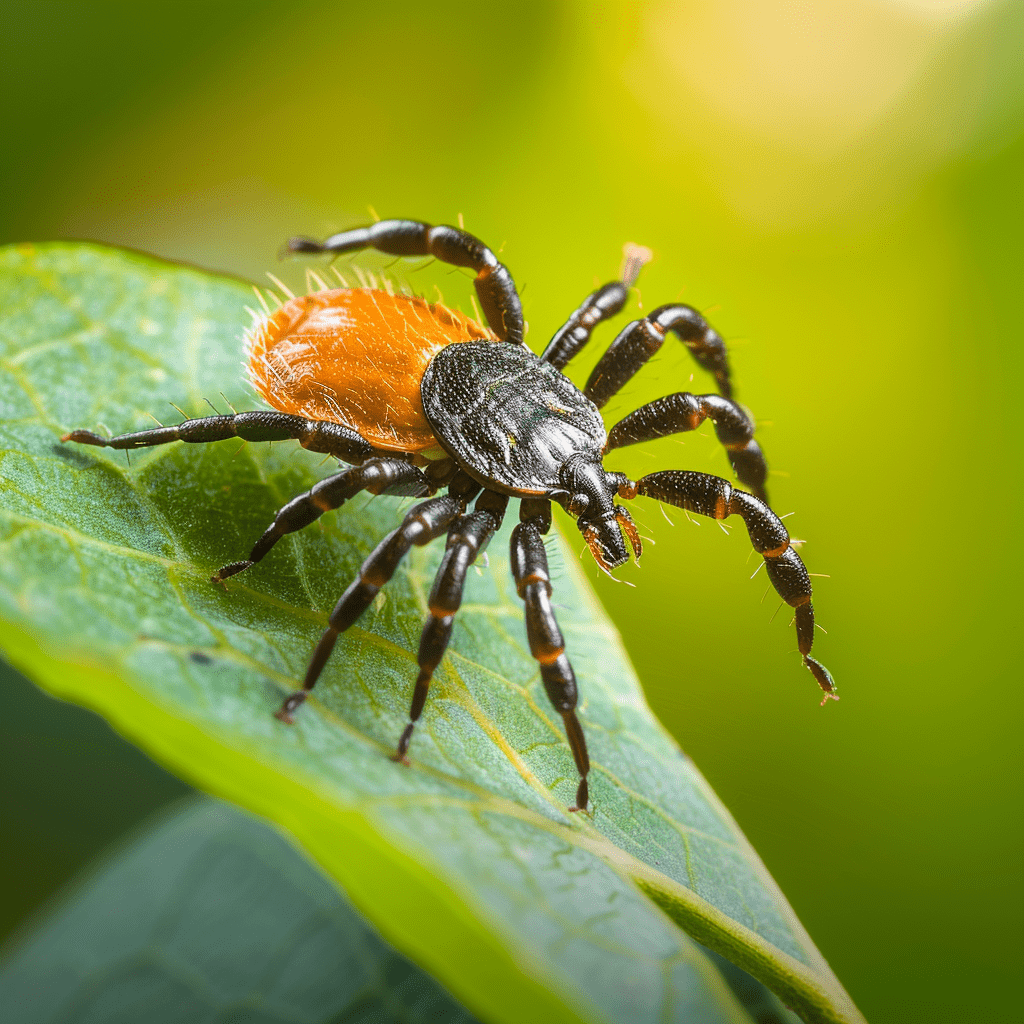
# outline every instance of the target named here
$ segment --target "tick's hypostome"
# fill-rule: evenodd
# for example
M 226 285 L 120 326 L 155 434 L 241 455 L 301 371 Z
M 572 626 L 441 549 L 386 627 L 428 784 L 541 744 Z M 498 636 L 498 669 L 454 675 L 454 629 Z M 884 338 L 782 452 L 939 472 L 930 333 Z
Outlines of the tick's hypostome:
M 627 510 L 614 500 L 646 496 L 716 519 L 739 515 L 777 593 L 794 608 L 799 654 L 828 698 L 835 698 L 833 678 L 810 654 L 815 634 L 810 578 L 764 491 L 767 467 L 748 414 L 734 402 L 725 346 L 717 332 L 690 306 L 671 304 L 627 325 L 610 345 L 581 392 L 560 370 L 587 345 L 596 326 L 621 311 L 647 251 L 631 246 L 622 277 L 589 295 L 538 357 L 524 347 L 521 305 L 511 275 L 483 243 L 460 229 L 411 221 L 383 221 L 319 241 L 292 239 L 293 252 L 335 254 L 371 247 L 398 256 L 428 255 L 476 272 L 475 287 L 490 327 L 419 297 L 374 289 L 330 289 L 293 299 L 258 323 L 249 336 L 249 372 L 253 385 L 275 410 L 215 416 L 108 438 L 74 429 L 61 440 L 129 450 L 181 440 L 194 443 L 236 438 L 253 441 L 295 439 L 310 450 L 350 464 L 282 507 L 246 559 L 228 564 L 211 577 L 219 584 L 266 557 L 278 541 L 362 492 L 424 497 L 376 547 L 337 603 L 299 689 L 286 698 L 276 716 L 288 723 L 318 681 L 341 632 L 356 622 L 411 548 L 447 536 L 447 547 L 430 593 L 410 712 L 394 756 L 404 762 L 433 677 L 447 649 L 470 568 L 501 526 L 509 499 L 520 499 L 519 522 L 511 534 L 511 566 L 518 594 L 524 602 L 528 642 L 549 701 L 562 720 L 579 778 L 573 811 L 588 808 L 590 760 L 577 709 L 577 683 L 555 615 L 543 537 L 550 530 L 552 500 L 570 512 L 599 565 L 609 573 L 628 559 L 625 537 L 639 558 L 640 537 Z M 612 449 L 694 429 L 708 417 L 739 479 L 753 495 L 709 474 L 669 470 L 634 480 L 604 468 L 603 459 Z M 717 383 L 719 394 L 672 393 L 629 414 L 607 433 L 599 411 L 643 366 L 672 332 Z

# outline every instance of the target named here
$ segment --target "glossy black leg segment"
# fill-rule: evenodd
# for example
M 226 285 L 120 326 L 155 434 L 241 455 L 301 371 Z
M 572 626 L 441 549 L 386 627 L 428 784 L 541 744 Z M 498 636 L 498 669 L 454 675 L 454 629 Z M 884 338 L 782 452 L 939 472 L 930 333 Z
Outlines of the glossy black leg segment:
M 482 310 L 491 328 L 502 341 L 523 344 L 524 324 L 521 303 L 510 273 L 485 244 L 465 231 L 449 226 L 431 226 L 417 221 L 401 220 L 384 220 L 368 226 L 349 230 L 333 235 L 321 243 L 304 237 L 293 238 L 286 244 L 290 252 L 308 254 L 331 253 L 339 254 L 371 247 L 394 256 L 432 256 L 446 263 L 476 271 L 475 286 Z
M 731 400 L 717 395 L 695 395 L 688 393 L 676 393 L 647 404 L 625 417 L 609 431 L 606 451 L 696 429 L 708 417 L 713 421 L 717 438 L 726 448 L 729 460 L 740 482 L 751 489 L 764 503 L 768 502 L 765 486 L 767 467 L 762 450 L 753 438 L 754 424 L 741 407 Z
M 549 342 L 540 358 L 542 362 L 547 362 L 561 371 L 582 349 L 590 340 L 593 329 L 600 323 L 618 314 L 628 300 L 629 290 L 635 283 L 642 268 L 651 258 L 651 250 L 631 244 L 625 247 L 623 265 L 621 269 L 622 280 L 609 282 L 588 296 Z
M 592 332 L 597 325 L 619 313 L 628 299 L 628 287 L 619 281 L 612 281 L 589 295 L 551 339 L 540 358 L 542 362 L 547 362 L 561 371 L 583 348 L 590 340 Z
M 700 366 L 714 374 L 720 394 L 728 398 L 732 397 L 730 374 L 724 341 L 694 308 L 674 304 L 660 307 L 643 319 L 631 322 L 616 338 L 590 375 L 583 393 L 600 408 L 625 385 L 663 344 L 667 332 L 672 331 L 685 344 Z
M 825 694 L 822 705 L 829 699 L 837 699 L 834 682 L 827 669 L 810 656 L 814 638 L 814 620 L 811 581 L 802 560 L 791 546 L 789 534 L 781 521 L 764 502 L 746 492 L 734 489 L 726 480 L 707 474 L 685 471 L 664 471 L 647 475 L 635 483 L 626 481 L 619 485 L 619 496 L 629 499 L 642 495 L 718 520 L 737 514 L 744 520 L 752 546 L 763 557 L 769 579 L 782 599 L 794 609 L 798 646 L 804 664 L 811 672 Z
M 552 590 L 543 538 L 551 523 L 550 501 L 538 499 L 525 499 L 521 505 L 521 521 L 513 531 L 511 539 L 511 565 L 518 593 L 525 603 L 527 634 L 531 653 L 540 665 L 541 676 L 549 701 L 562 717 L 568 741 L 580 776 L 575 805 L 570 810 L 586 810 L 589 800 L 588 777 L 590 766 L 585 737 L 575 712 L 578 696 L 575 674 L 564 650 L 565 644 L 551 605 Z
M 349 463 L 358 464 L 375 454 L 375 449 L 352 429 L 334 422 L 313 420 L 298 416 L 268 411 L 258 411 L 185 420 L 179 424 L 106 438 L 86 430 L 74 430 L 60 439 L 97 446 L 129 450 L 160 445 L 179 440 L 190 443 L 203 443 L 235 438 L 257 442 L 297 439 L 305 449 L 333 456 Z
M 449 530 L 446 551 L 437 573 L 429 599 L 430 614 L 423 628 L 418 655 L 419 671 L 410 708 L 409 721 L 401 736 L 393 759 L 404 763 L 414 729 L 423 709 L 433 674 L 441 660 L 450 640 L 455 616 L 461 604 L 468 570 L 502 524 L 509 497 L 485 490 L 477 500 L 473 512 L 461 516 Z
M 313 653 L 301 690 L 293 693 L 285 699 L 275 717 L 289 724 L 293 721 L 292 715 L 299 708 L 315 685 L 335 645 L 338 635 L 352 625 L 366 609 L 379 591 L 391 578 L 401 560 L 413 545 L 424 545 L 444 533 L 462 510 L 462 502 L 456 497 L 445 495 L 422 502 L 408 512 L 399 528 L 386 536 L 364 562 L 357 577 L 344 593 L 329 618 L 329 624 Z
M 279 510 L 273 522 L 258 540 L 247 559 L 225 566 L 211 577 L 212 582 L 219 583 L 241 572 L 262 559 L 283 536 L 308 526 L 326 512 L 340 507 L 360 491 L 367 490 L 374 494 L 386 494 L 418 497 L 430 493 L 433 489 L 423 472 L 404 460 L 376 458 L 318 482 L 307 492 L 295 498 Z

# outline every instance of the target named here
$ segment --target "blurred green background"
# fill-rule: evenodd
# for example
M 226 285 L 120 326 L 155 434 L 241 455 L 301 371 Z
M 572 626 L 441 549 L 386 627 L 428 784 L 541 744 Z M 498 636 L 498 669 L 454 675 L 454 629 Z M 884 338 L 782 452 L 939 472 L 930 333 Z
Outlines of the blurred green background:
M 597 591 L 621 629 L 653 706 L 731 809 L 854 999 L 872 1022 L 1019 1020 L 1022 825 L 1017 672 L 1020 476 L 1014 422 L 1020 382 L 1024 143 L 1024 9 L 1020 4 L 954 0 L 853 0 L 839 5 L 775 0 L 703 0 L 685 3 L 327 4 L 299 3 L 0 3 L 1 241 L 88 237 L 262 280 L 285 236 L 325 233 L 382 215 L 457 222 L 501 250 L 521 289 L 535 350 L 594 285 L 615 275 L 623 242 L 644 242 L 657 254 L 639 282 L 646 308 L 677 299 L 700 307 L 731 343 L 738 397 L 754 411 L 772 468 L 771 493 L 817 579 L 818 653 L 838 679 L 842 701 L 820 709 L 813 679 L 800 667 L 786 613 L 777 610 L 743 536 L 636 505 L 642 533 L 655 540 L 641 566 L 619 572 L 635 589 L 593 575 Z M 4 668 L 0 728 L 4 895 L 0 928 L 7 933 L 99 848 L 183 788 L 86 713 L 57 704 Z M 617 455 L 611 465 L 635 473 L 677 467 L 724 473 L 727 462 L 709 431 Z M 672 390 L 712 390 L 679 346 L 668 347 L 608 410 L 608 419 Z M 571 369 L 580 384 L 614 331 L 608 328 Z M 466 283 L 452 274 L 438 279 L 454 303 Z

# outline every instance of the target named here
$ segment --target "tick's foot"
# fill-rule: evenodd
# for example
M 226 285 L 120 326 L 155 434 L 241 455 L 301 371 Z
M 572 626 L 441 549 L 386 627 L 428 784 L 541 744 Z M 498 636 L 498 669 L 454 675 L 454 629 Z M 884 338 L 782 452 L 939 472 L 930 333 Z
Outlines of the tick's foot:
M 403 731 L 396 749 L 395 753 L 390 756 L 391 760 L 409 767 L 410 763 L 406 756 L 415 726 L 414 722 L 410 722 Z
M 306 691 L 297 691 L 286 698 L 279 710 L 274 713 L 274 717 L 288 725 L 294 724 L 294 713 L 304 702 L 307 696 Z
M 223 584 L 224 580 L 233 576 L 241 572 L 253 564 L 252 560 L 245 560 L 234 563 L 232 563 L 220 569 L 211 576 L 211 582 L 218 584 Z
M 830 699 L 836 700 L 840 699 L 835 692 L 836 686 L 833 678 L 828 669 L 815 659 L 806 654 L 802 657 L 804 664 L 815 678 L 825 695 L 821 702 L 822 707 Z
M 107 446 L 107 439 L 90 431 L 78 429 L 70 432 L 59 439 L 63 442 L 71 441 L 79 443 L 103 447 Z
M 576 796 L 576 804 L 568 808 L 570 813 L 582 812 L 587 814 L 587 808 L 589 800 L 588 780 L 584 777 L 579 784 Z

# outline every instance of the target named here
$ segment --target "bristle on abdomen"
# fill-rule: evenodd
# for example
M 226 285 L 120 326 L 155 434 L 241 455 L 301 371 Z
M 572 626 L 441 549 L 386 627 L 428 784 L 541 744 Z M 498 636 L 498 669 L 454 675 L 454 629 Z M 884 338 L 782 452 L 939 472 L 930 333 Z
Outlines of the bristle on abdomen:
M 275 410 L 348 425 L 377 447 L 414 453 L 437 447 L 437 442 L 424 415 L 419 390 L 424 371 L 435 354 L 447 345 L 467 341 L 498 340 L 492 332 L 460 313 L 417 297 L 366 288 L 326 290 L 288 300 L 275 312 L 259 317 L 247 337 L 247 372 L 254 388 Z

